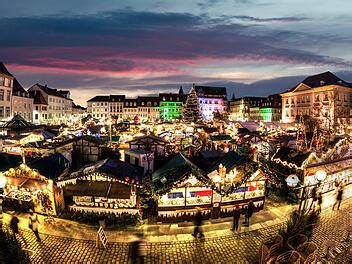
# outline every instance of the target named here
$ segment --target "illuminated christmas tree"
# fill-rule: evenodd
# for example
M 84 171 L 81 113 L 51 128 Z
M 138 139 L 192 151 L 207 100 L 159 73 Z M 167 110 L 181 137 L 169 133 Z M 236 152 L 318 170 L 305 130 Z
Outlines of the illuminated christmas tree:
M 188 95 L 185 106 L 183 112 L 183 117 L 184 121 L 188 123 L 195 122 L 199 121 L 201 118 L 200 114 L 199 103 L 197 95 L 195 90 L 192 86 L 192 88 Z

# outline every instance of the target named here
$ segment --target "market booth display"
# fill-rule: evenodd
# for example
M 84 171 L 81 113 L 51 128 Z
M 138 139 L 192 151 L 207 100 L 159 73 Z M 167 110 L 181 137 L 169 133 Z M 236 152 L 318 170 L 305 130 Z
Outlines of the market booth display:
M 137 194 L 137 188 L 140 188 L 143 175 L 143 168 L 116 159 L 111 158 L 102 160 L 84 167 L 79 170 L 72 173 L 69 176 L 60 178 L 57 185 L 63 189 L 68 211 L 72 211 L 106 213 L 118 214 L 124 212 L 134 214 L 138 213 L 139 205 Z
M 11 209 L 27 211 L 30 209 L 37 213 L 48 215 L 57 215 L 62 206 L 62 193 L 56 187 L 55 183 L 50 179 L 43 176 L 35 170 L 32 169 L 25 164 L 21 164 L 18 168 L 12 168 L 7 171 L 0 173 L 1 178 L 5 179 L 6 183 L 3 195 L 3 207 Z
M 251 199 L 254 202 L 258 211 L 264 207 L 265 176 L 257 169 L 257 164 L 252 161 L 240 156 L 234 152 L 229 152 L 220 159 L 218 163 L 206 170 L 201 169 L 187 158 L 181 154 L 175 156 L 161 168 L 153 173 L 152 178 L 154 191 L 158 196 L 158 220 L 165 222 L 191 220 L 197 208 L 202 208 L 205 218 L 215 218 L 229 216 L 232 212 L 235 205 L 239 205 L 245 209 Z M 222 162 L 227 165 L 228 169 L 221 163 Z

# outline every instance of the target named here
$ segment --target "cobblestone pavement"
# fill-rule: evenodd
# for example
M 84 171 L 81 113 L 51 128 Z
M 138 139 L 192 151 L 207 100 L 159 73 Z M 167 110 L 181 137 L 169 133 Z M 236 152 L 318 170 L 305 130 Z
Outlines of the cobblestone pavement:
M 280 224 L 237 235 L 231 235 L 213 238 L 207 238 L 203 241 L 197 240 L 190 241 L 164 242 L 159 242 L 147 243 L 148 254 L 146 258 L 146 263 L 256 263 L 258 259 L 257 257 L 258 249 L 262 240 L 276 234 L 282 224 Z M 101 245 L 98 249 L 93 241 L 81 240 L 41 234 L 42 242 L 37 242 L 33 234 L 27 230 L 22 231 L 23 238 L 17 236 L 23 247 L 29 252 L 32 263 L 128 263 L 129 243 L 109 243 L 104 250 Z M 312 240 L 319 245 L 319 254 L 322 254 L 324 250 L 324 240 L 331 239 L 338 241 L 345 235 L 344 228 L 351 224 L 351 209 L 352 197 L 343 202 L 342 210 L 337 211 L 333 211 L 329 208 L 324 209 L 318 224 L 313 235 Z M 342 255 L 330 263 L 347 263 L 346 257 Z

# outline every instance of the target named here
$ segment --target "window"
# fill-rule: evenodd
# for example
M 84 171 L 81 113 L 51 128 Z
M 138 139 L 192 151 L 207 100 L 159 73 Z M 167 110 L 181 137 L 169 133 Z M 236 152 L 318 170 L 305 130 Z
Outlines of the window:
M 0 89 L 0 101 L 3 101 L 4 99 L 4 90 L 2 89 Z
M 11 101 L 11 91 L 7 91 L 7 101 Z
M 11 113 L 10 112 L 10 107 L 6 107 L 6 113 L 5 117 L 10 117 Z
M 35 119 L 38 120 L 38 114 L 35 114 Z
M 7 78 L 5 78 L 5 81 L 4 86 L 11 87 L 11 80 Z
M 4 107 L 2 106 L 0 106 L 0 118 L 4 116 Z
M 4 77 L 0 77 L 0 86 L 4 86 Z

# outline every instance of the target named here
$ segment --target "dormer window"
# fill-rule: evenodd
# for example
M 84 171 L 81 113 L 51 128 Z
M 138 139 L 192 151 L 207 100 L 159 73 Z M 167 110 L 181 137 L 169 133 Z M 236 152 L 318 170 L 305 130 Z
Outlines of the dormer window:
M 320 83 L 321 86 L 324 86 L 325 85 L 325 81 L 321 80 Z

